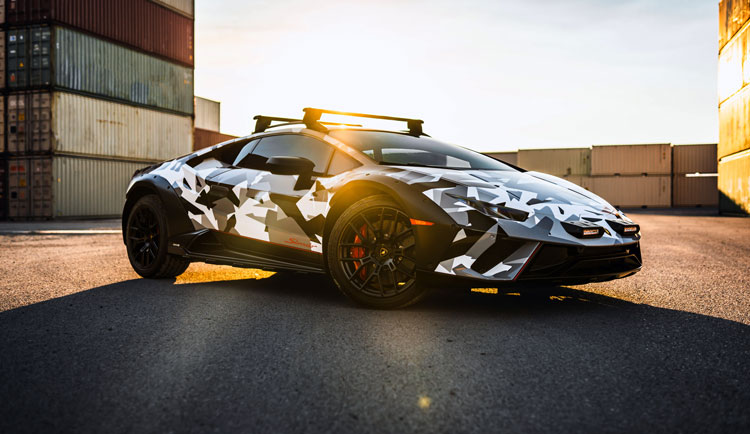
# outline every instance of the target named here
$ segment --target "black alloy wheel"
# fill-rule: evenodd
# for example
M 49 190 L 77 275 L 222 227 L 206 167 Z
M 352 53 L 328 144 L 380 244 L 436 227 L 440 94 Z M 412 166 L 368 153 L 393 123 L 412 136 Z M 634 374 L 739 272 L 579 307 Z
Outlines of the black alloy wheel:
M 146 195 L 138 200 L 132 208 L 127 220 L 125 239 L 128 255 L 131 265 L 136 272 L 143 277 L 150 278 L 171 278 L 182 274 L 190 264 L 190 260 L 177 256 L 168 254 L 167 249 L 168 233 L 167 229 L 166 210 L 163 204 L 156 195 Z
M 424 291 L 417 283 L 416 237 L 408 216 L 387 196 L 373 196 L 357 202 L 341 215 L 331 233 L 332 245 L 326 250 L 331 274 L 340 289 L 348 296 L 356 301 L 372 307 L 381 308 L 389 308 L 402 307 L 417 301 L 424 295 Z

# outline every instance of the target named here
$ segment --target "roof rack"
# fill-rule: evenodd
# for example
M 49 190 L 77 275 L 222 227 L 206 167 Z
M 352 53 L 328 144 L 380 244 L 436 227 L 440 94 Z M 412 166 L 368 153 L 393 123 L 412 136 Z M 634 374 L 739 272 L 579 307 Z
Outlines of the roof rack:
M 324 124 L 330 123 L 320 121 L 322 114 L 329 114 L 368 118 L 395 121 L 406 122 L 409 134 L 418 137 L 424 134 L 422 127 L 423 121 L 418 119 L 413 119 L 396 117 L 379 115 L 357 113 L 338 111 L 314 108 L 303 108 L 305 114 L 303 120 L 304 123 L 308 128 L 319 131 L 324 133 L 328 131 Z
M 264 132 L 269 128 L 283 126 L 301 124 L 306 123 L 301 119 L 297 119 L 278 117 L 258 115 L 252 119 L 256 120 L 256 125 L 253 134 Z M 355 124 L 328 122 L 320 122 L 321 124 L 328 125 L 360 127 L 363 125 Z M 279 124 L 272 125 L 273 122 L 283 122 Z

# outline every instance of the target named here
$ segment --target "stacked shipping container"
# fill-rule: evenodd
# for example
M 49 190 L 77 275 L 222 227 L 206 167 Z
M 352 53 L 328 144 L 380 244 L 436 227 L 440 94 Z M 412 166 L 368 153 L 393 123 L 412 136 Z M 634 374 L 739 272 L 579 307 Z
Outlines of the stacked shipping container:
M 520 150 L 516 152 L 493 152 L 487 154 L 526 169 L 555 175 L 581 186 L 605 198 L 617 206 L 626 207 L 711 206 L 716 206 L 718 195 L 716 184 L 716 144 L 672 146 L 668 144 L 652 145 L 632 145 L 598 146 L 590 148 Z
M 203 98 L 195 97 L 195 118 L 194 141 L 194 150 L 205 148 L 237 137 L 220 133 L 220 102 L 210 100 Z
M 727 213 L 750 213 L 750 47 L 749 40 L 750 0 L 720 0 L 719 5 L 719 116 L 720 129 L 718 152 L 718 185 L 720 192 L 720 211 Z
M 191 152 L 193 141 L 193 0 L 156 1 L 148 0 L 6 0 L 0 7 L 7 17 L 0 39 L 5 45 L 0 63 L 5 74 L 3 102 L 0 106 L 3 132 L 0 162 L 7 180 L 0 216 L 15 219 L 78 216 L 109 216 L 120 214 L 128 180 L 135 170 L 148 164 Z

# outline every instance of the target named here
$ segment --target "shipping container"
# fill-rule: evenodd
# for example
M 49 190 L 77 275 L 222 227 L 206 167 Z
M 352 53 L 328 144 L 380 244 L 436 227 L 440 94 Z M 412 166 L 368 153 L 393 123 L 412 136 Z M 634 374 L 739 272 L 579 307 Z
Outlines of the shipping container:
M 643 174 L 654 175 L 671 175 L 672 168 L 671 157 L 671 144 L 650 144 L 648 145 L 621 145 L 593 146 L 591 153 L 591 175 L 639 175 Z
M 672 201 L 674 207 L 718 207 L 719 195 L 716 176 L 690 176 L 690 174 L 674 174 L 672 181 Z
M 721 0 L 719 3 L 719 48 L 722 48 L 728 42 L 750 17 L 750 3 L 746 0 Z
M 719 140 L 717 154 L 719 158 L 733 154 L 750 148 L 750 87 L 749 85 L 720 105 L 719 110 Z
M 489 152 L 485 154 L 491 157 L 508 163 L 515 166 L 518 166 L 518 153 L 514 151 L 515 152 L 509 152 L 503 151 L 501 152 Z
M 184 16 L 192 18 L 194 17 L 194 0 L 150 0 L 152 1 L 172 10 L 184 15 Z
M 4 156 L 0 156 L 0 221 L 7 219 L 7 207 L 8 203 L 7 198 L 7 160 Z
M 174 158 L 191 152 L 193 146 L 191 117 L 137 107 L 65 92 L 31 91 L 13 92 L 8 95 L 8 149 L 14 153 L 58 153 L 113 157 L 131 160 L 158 161 Z
M 193 66 L 194 36 L 194 24 L 192 19 L 168 9 L 149 0 L 45 0 L 16 0 L 9 2 L 7 9 L 7 20 L 10 25 L 19 25 L 60 23 L 86 31 L 114 42 L 123 44 L 189 66 Z
M 4 24 L 6 20 L 6 0 L 0 0 L 0 24 Z
M 197 150 L 212 146 L 223 142 L 237 138 L 236 136 L 224 134 L 214 131 L 205 130 L 197 128 L 194 131 L 194 150 Z
M 10 174 L 7 206 L 9 211 L 8 218 L 15 220 L 38 219 L 48 219 L 54 217 L 108 217 L 119 216 L 124 204 L 126 188 L 135 171 L 144 167 L 145 163 L 105 159 L 56 156 L 9 158 L 8 165 Z
M 613 205 L 619 208 L 652 207 L 662 208 L 671 206 L 671 175 L 662 175 L 660 176 L 599 176 L 590 178 L 590 191 L 603 198 Z
M 6 98 L 4 95 L 0 95 L 0 155 L 6 151 L 6 141 L 5 139 L 6 135 L 6 131 L 5 127 L 6 123 L 6 111 L 5 102 Z
M 195 128 L 218 132 L 220 131 L 220 102 L 218 102 L 199 97 L 195 97 Z
M 53 213 L 55 217 L 91 217 L 120 216 L 124 205 L 126 188 L 135 171 L 144 167 L 144 163 L 112 160 L 55 156 L 52 161 L 52 168 L 54 179 L 53 198 L 54 196 Z
M 722 158 L 719 162 L 718 173 L 719 173 L 718 184 L 720 193 L 719 200 L 719 207 L 721 212 L 725 214 L 750 214 L 750 150 L 746 150 L 730 156 Z
M 747 56 L 746 52 L 747 38 L 748 32 L 745 30 L 724 47 L 719 55 L 718 76 L 718 95 L 720 104 L 741 89 L 746 82 L 744 75 L 744 60 Z M 747 68 L 750 69 L 750 64 Z
M 65 89 L 144 106 L 148 106 L 193 115 L 193 69 L 174 64 L 85 34 L 61 27 L 37 27 L 9 30 L 7 34 L 7 87 L 13 90 L 51 86 L 58 89 Z
M 717 173 L 717 144 L 696 144 L 694 145 L 676 145 L 672 147 L 673 157 L 672 156 L 673 164 L 672 174 L 689 174 L 698 173 L 707 174 L 705 173 L 713 174 Z
M 5 88 L 6 80 L 6 34 L 5 30 L 0 30 L 0 89 Z
M 587 148 L 572 148 L 568 149 L 544 149 L 522 150 L 518 150 L 518 165 L 527 170 L 535 171 L 549 174 L 557 176 L 574 175 L 588 175 L 591 171 L 591 149 Z

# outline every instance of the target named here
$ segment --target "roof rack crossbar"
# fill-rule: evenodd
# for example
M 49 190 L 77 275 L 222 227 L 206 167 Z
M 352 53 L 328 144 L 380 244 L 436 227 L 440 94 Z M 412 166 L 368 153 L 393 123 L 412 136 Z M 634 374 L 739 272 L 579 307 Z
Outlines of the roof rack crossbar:
M 320 119 L 323 114 L 328 114 L 367 118 L 393 121 L 406 122 L 410 135 L 417 136 L 424 135 L 422 126 L 423 120 L 388 116 L 348 112 L 313 108 L 303 108 L 305 114 L 303 120 L 306 126 L 311 129 L 327 133 L 327 129 L 322 124 L 326 124 L 326 122 L 320 122 Z
M 305 124 L 302 119 L 297 119 L 278 117 L 258 115 L 252 119 L 256 120 L 256 125 L 253 134 L 263 132 L 272 127 L 276 127 L 301 124 Z M 328 125 L 362 127 L 360 124 L 338 123 L 334 122 L 320 122 L 321 124 Z M 272 122 L 283 122 L 279 124 L 272 125 Z

